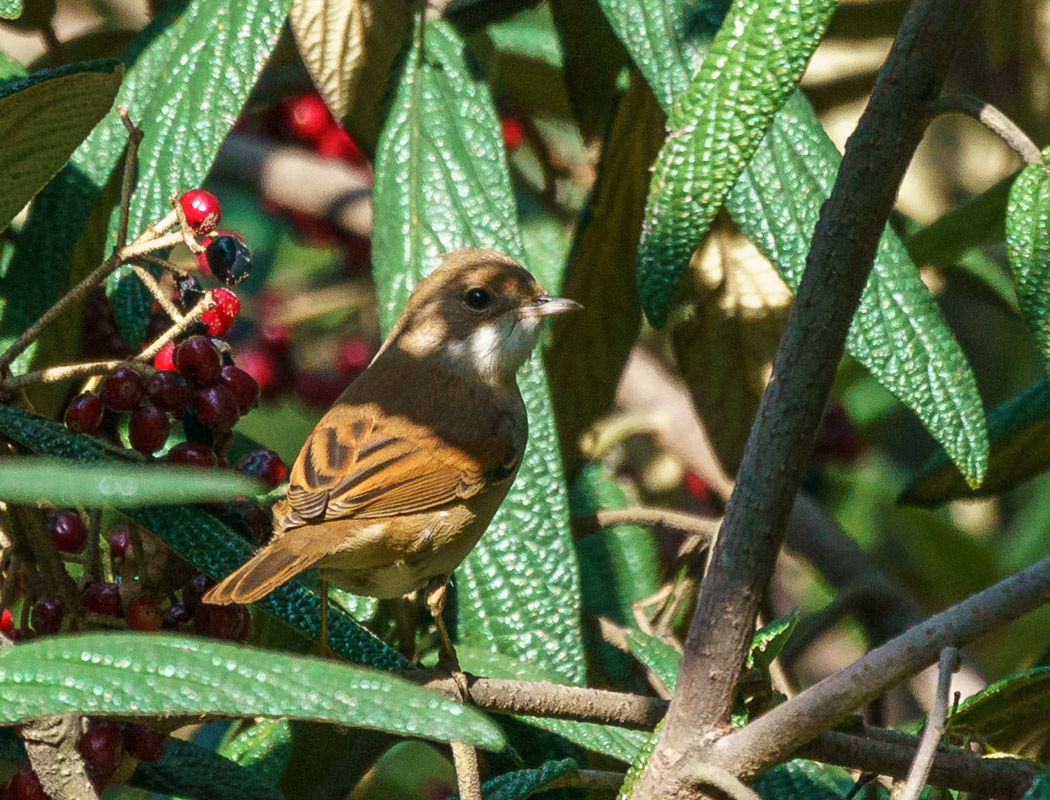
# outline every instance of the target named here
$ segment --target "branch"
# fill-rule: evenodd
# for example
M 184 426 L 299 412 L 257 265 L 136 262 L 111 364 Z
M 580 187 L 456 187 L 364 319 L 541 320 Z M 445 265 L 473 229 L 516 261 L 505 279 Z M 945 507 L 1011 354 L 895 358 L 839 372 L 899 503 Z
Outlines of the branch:
M 450 742 L 457 779 L 457 789 L 460 800 L 482 800 L 481 784 L 479 775 L 477 751 L 473 746 L 459 741 Z
M 727 727 L 736 685 L 762 598 L 768 586 L 816 431 L 843 350 L 845 338 L 867 279 L 902 177 L 923 134 L 929 103 L 937 96 L 977 0 L 917 0 L 909 8 L 857 128 L 849 140 L 832 193 L 821 210 L 807 264 L 774 362 L 772 378 L 762 398 L 720 534 L 716 541 L 686 643 L 677 686 L 663 732 L 636 793 L 637 800 L 692 795 L 688 777 L 713 739 Z M 777 742 L 794 733 L 794 719 L 769 738 Z
M 785 759 L 821 732 L 829 729 L 891 688 L 935 662 L 944 647 L 961 647 L 981 636 L 995 630 L 1050 601 L 1050 561 L 1049 557 L 930 618 L 761 716 L 744 728 L 729 734 L 712 746 L 710 756 L 734 774 L 746 776 L 756 774 Z
M 970 116 L 996 135 L 1029 165 L 1038 165 L 1050 176 L 1050 170 L 1044 162 L 1039 148 L 1020 127 L 996 107 L 976 97 L 965 95 L 953 95 L 938 98 L 930 104 L 930 110 L 933 114 L 958 113 Z
M 958 652 L 954 647 L 946 647 L 941 653 L 936 696 L 914 760 L 908 773 L 907 780 L 898 800 L 918 800 L 920 794 L 927 781 L 938 747 L 946 729 L 946 722 L 952 674 L 959 667 Z
M 699 537 L 710 542 L 717 533 L 720 520 L 712 517 L 705 517 L 672 509 L 639 506 L 619 509 L 607 509 L 573 520 L 578 531 L 577 538 L 583 538 L 596 533 L 604 528 L 622 525 L 638 525 L 652 527 L 655 531 Z

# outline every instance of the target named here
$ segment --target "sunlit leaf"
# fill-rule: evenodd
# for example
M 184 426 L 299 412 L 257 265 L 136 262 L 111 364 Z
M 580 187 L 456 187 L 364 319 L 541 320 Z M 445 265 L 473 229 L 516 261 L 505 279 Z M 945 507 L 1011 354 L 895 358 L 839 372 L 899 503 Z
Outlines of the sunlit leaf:
M 1032 332 L 1045 363 L 1050 369 L 1050 176 L 1045 165 L 1026 166 L 1014 182 L 1009 194 L 1006 218 L 1006 248 L 1017 291 L 1021 311 Z M 1049 148 L 1044 154 L 1044 162 L 1050 153 Z

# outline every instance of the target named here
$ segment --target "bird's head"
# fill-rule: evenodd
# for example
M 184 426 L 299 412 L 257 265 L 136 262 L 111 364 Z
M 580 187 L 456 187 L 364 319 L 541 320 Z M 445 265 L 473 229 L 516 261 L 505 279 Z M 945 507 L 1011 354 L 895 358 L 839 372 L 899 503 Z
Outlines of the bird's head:
M 477 248 L 464 248 L 447 254 L 441 266 L 419 284 L 409 299 L 384 348 L 394 346 L 417 358 L 442 358 L 453 369 L 473 374 L 485 383 L 498 384 L 511 382 L 535 345 L 545 318 L 579 308 L 573 300 L 549 296 L 531 274 L 516 261 L 495 251 Z

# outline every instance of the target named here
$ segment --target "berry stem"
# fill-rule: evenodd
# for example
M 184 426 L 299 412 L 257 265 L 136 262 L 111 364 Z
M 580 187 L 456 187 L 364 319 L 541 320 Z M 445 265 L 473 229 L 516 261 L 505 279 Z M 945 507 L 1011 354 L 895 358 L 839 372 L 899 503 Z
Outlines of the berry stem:
M 88 583 L 100 581 L 102 571 L 100 537 L 102 518 L 102 511 L 97 509 L 90 512 L 88 516 L 88 535 L 84 550 L 84 577 Z
M 211 290 L 207 290 L 204 295 L 190 311 L 146 348 L 137 358 L 146 361 L 151 360 L 167 344 L 192 325 L 206 311 L 215 305 Z
M 122 263 L 139 258 L 144 254 L 170 247 L 186 242 L 187 234 L 180 230 L 176 230 L 153 238 L 147 238 L 145 234 L 119 250 L 116 255 Z
M 149 271 L 143 267 L 138 265 L 133 265 L 132 269 L 140 280 L 153 295 L 161 307 L 173 321 L 176 325 L 182 322 L 182 314 L 162 289 Z
M 59 594 L 68 611 L 73 611 L 81 607 L 75 583 L 66 570 L 58 550 L 51 537 L 44 520 L 44 515 L 41 509 L 22 506 L 11 506 L 11 510 L 18 524 L 12 527 L 11 532 L 17 531 L 25 536 L 25 541 L 42 578 L 46 594 Z
M 128 133 L 128 145 L 125 160 L 121 191 L 120 212 L 116 245 L 118 252 L 126 245 L 129 217 L 131 196 L 134 189 L 138 149 L 143 137 L 143 131 L 132 123 L 126 106 L 120 105 L 117 109 L 120 119 Z

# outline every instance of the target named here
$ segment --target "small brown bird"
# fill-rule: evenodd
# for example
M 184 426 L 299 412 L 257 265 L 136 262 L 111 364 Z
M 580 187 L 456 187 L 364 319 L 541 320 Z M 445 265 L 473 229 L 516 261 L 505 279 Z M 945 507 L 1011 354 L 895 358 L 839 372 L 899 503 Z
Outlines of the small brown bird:
M 444 658 L 455 658 L 440 616 L 448 578 L 479 540 L 507 493 L 520 464 L 527 440 L 527 414 L 514 376 L 535 346 L 545 317 L 578 308 L 574 301 L 549 296 L 526 269 L 511 258 L 491 250 L 466 247 L 446 255 L 442 265 L 419 284 L 371 365 L 350 384 L 307 439 L 291 471 L 287 497 L 274 506 L 274 537 L 261 551 L 203 596 L 204 603 L 253 603 L 303 571 L 317 565 L 322 581 L 322 644 L 327 644 L 327 582 L 356 594 L 391 599 L 426 587 L 426 602 L 437 624 Z

